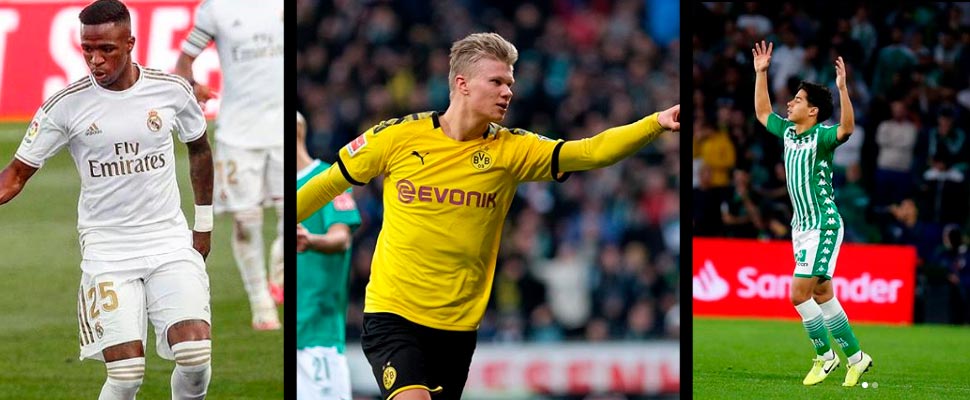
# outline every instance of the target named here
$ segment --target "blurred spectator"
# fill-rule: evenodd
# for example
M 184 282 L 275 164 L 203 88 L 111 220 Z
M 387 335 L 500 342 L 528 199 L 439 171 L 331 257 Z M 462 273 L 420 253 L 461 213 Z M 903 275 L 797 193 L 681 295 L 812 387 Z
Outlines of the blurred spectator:
M 723 202 L 721 207 L 722 219 L 724 226 L 724 234 L 729 237 L 756 238 L 764 229 L 760 211 L 757 206 L 760 196 L 752 191 L 749 174 L 745 170 L 736 169 L 733 174 L 734 187 L 735 191 L 734 195 Z
M 909 118 L 905 103 L 901 101 L 891 102 L 892 118 L 879 124 L 876 134 L 876 140 L 879 146 L 876 175 L 877 198 L 877 205 L 881 205 L 898 202 L 912 190 L 913 175 L 912 177 L 914 151 L 918 134 L 916 125 Z
M 970 262 L 970 252 L 964 235 L 958 225 L 947 225 L 943 231 L 943 237 L 942 244 L 934 256 L 934 269 L 939 271 L 941 278 L 945 279 L 946 285 L 950 290 L 949 302 L 950 322 L 957 324 L 970 323 L 970 296 L 970 268 L 967 268 Z

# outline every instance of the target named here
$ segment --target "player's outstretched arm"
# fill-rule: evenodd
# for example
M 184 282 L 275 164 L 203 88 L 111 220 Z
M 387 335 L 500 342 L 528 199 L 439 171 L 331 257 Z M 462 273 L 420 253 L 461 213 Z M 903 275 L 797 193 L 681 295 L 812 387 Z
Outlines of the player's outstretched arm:
M 348 225 L 341 223 L 337 223 L 330 226 L 326 234 L 314 234 L 309 232 L 300 224 L 298 224 L 297 241 L 298 244 L 297 251 L 302 252 L 307 250 L 311 250 L 327 254 L 339 253 L 347 250 L 351 244 L 351 231 Z
M 19 194 L 26 183 L 29 179 L 38 169 L 24 163 L 15 157 L 10 163 L 0 174 L 0 205 L 5 204 Z
M 680 104 L 651 115 L 631 124 L 610 128 L 592 137 L 579 140 L 567 141 L 562 145 L 559 156 L 560 170 L 564 172 L 583 171 L 611 165 L 631 155 L 653 140 L 665 130 L 680 131 L 679 114 Z
M 193 187 L 195 207 L 195 226 L 193 230 L 193 247 L 205 258 L 208 254 L 211 247 L 212 213 L 213 165 L 210 145 L 205 133 L 199 138 L 187 144 L 190 166 L 190 179 Z
M 312 178 L 298 190 L 297 197 L 297 210 L 298 222 L 301 222 L 308 218 L 315 212 L 327 204 L 350 187 L 351 183 L 346 180 L 341 172 L 338 164 L 333 164 L 325 171 L 317 175 Z
M 837 75 L 836 79 L 836 83 L 839 93 L 841 113 L 840 124 L 837 129 L 837 140 L 843 143 L 848 140 L 854 129 L 854 113 L 851 101 L 848 93 L 846 81 L 846 71 L 844 62 L 841 56 L 837 58 L 835 67 Z
M 764 40 L 759 45 L 757 42 L 752 50 L 754 68 L 756 72 L 755 91 L 755 110 L 757 119 L 762 125 L 767 126 L 768 118 L 772 111 L 767 84 L 767 71 L 770 64 L 771 55 L 773 48 L 773 43 L 768 42 L 767 47 Z

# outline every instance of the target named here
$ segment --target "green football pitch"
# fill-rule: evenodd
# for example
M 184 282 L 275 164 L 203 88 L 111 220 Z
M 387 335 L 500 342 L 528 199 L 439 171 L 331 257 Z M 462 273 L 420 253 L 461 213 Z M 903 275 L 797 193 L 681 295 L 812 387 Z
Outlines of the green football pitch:
M 923 325 L 907 327 L 863 324 L 852 324 L 863 350 L 874 357 L 873 367 L 861 378 L 870 384 L 869 388 L 840 386 L 846 372 L 845 356 L 836 349 L 843 363 L 825 381 L 815 386 L 807 387 L 800 383 L 810 368 L 814 352 L 806 333 L 798 321 L 773 321 L 693 318 L 693 399 L 704 399 L 958 399 L 970 398 L 970 387 L 967 383 L 970 367 L 970 330 L 965 327 Z
M 76 301 L 80 274 L 79 264 L 80 254 L 76 231 L 79 177 L 68 151 L 64 149 L 33 176 L 19 196 L 0 208 L 0 296 L 0 399 L 96 399 L 105 378 L 104 365 L 97 361 L 79 361 Z M 233 259 L 229 242 L 230 220 L 224 215 L 216 218 L 212 249 L 207 264 L 210 281 L 213 321 L 213 375 L 209 390 L 209 399 L 283 399 L 283 331 L 257 332 L 251 329 L 248 301 Z M 149 399 L 170 398 L 170 375 L 175 363 L 159 358 L 154 350 L 154 331 L 150 329 L 145 380 L 137 397 Z M 12 157 L 24 134 L 27 123 L 0 123 L 0 162 L 4 167 Z M 176 141 L 180 185 L 183 207 L 190 222 L 192 218 L 192 193 L 187 173 L 188 165 L 184 146 Z M 267 212 L 264 224 L 266 239 L 275 238 L 276 212 Z

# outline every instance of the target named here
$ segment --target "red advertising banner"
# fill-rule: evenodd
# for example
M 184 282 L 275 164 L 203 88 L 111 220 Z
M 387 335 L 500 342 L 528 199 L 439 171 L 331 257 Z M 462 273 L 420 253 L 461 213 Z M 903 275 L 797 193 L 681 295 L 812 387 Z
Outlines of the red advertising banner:
M 693 315 L 698 316 L 718 316 L 799 319 L 798 315 L 788 298 L 794 269 L 794 257 L 791 243 L 786 241 L 769 241 L 693 238 Z M 897 324 L 912 324 L 913 311 L 916 253 L 913 247 L 899 246 L 843 244 L 832 281 L 836 296 L 852 320 Z
M 89 73 L 80 49 L 80 25 L 78 14 L 89 1 L 16 1 L 0 3 L 0 120 L 29 120 L 47 97 Z M 126 2 L 132 20 L 132 33 L 136 40 L 133 58 L 138 64 L 171 72 L 179 55 L 182 41 L 190 32 L 198 0 L 172 0 L 130 1 Z M 193 67 L 195 81 L 212 86 L 215 91 L 220 91 L 221 74 L 217 55 L 212 45 L 195 60 Z M 210 119 L 218 111 L 218 101 L 210 101 L 205 109 Z

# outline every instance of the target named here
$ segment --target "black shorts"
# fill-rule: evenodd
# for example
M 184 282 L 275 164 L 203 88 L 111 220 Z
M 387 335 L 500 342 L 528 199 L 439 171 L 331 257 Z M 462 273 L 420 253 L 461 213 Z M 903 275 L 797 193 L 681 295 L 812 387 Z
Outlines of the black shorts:
M 460 399 L 468 374 L 477 339 L 477 331 L 448 331 L 431 328 L 414 323 L 398 315 L 389 313 L 365 313 L 363 320 L 362 349 L 368 360 L 385 400 L 406 389 L 417 388 L 425 388 L 432 393 L 435 400 L 450 399 Z

